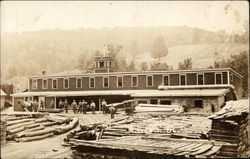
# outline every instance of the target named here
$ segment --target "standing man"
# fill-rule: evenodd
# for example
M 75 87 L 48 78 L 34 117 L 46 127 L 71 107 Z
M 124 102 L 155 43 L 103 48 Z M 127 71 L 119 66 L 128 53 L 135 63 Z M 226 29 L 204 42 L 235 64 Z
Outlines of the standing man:
M 76 114 L 76 110 L 77 104 L 75 101 L 74 99 L 71 105 L 73 107 L 73 111 L 75 115 Z
M 93 101 L 92 99 L 91 103 L 90 108 L 91 106 L 92 114 L 95 114 L 95 109 L 96 105 Z
M 78 114 L 80 112 L 81 114 L 83 110 L 83 106 L 81 101 L 80 99 L 78 106 L 79 104 Z
M 63 101 L 60 99 L 59 104 L 59 109 L 62 109 L 64 105 Z
M 66 98 L 64 104 L 65 112 L 68 113 L 68 102 Z
M 105 100 L 104 98 L 101 104 L 102 106 L 102 110 L 103 114 L 107 114 L 106 113 L 107 102 Z
M 86 114 L 87 107 L 87 103 L 84 99 L 82 102 L 83 112 L 83 114 Z
M 34 111 L 35 112 L 37 112 L 38 106 L 39 105 L 37 101 L 36 102 L 36 98 L 33 103 Z
M 54 108 L 54 101 L 52 100 L 51 99 L 50 108 Z
M 111 118 L 112 120 L 114 118 L 115 110 L 114 105 L 113 107 L 113 103 L 110 108 Z

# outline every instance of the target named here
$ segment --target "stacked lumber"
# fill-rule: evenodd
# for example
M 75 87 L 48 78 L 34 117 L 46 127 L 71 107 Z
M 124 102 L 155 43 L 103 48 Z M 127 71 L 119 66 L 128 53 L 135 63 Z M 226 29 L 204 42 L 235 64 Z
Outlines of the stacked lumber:
M 1 129 L 0 127 L 1 131 L 1 145 L 6 143 L 6 139 L 7 133 L 6 134 L 7 128 L 7 123 L 5 118 L 1 118 Z
M 183 113 L 184 111 L 183 107 L 179 105 L 165 105 L 143 104 L 139 104 L 135 109 L 135 113 L 153 112 L 162 112 L 177 113 Z
M 58 113 L 63 112 L 63 109 L 58 109 L 50 108 L 47 108 L 43 109 L 38 109 L 38 112 L 43 112 L 54 113 Z
M 25 142 L 30 141 L 39 140 L 50 137 L 56 134 L 60 134 L 70 130 L 74 128 L 78 123 L 78 119 L 77 118 L 73 118 L 73 119 L 60 116 L 50 115 L 46 115 L 40 116 L 42 115 L 38 113 L 37 112 L 35 116 L 23 114 L 23 116 L 19 114 L 18 115 L 13 117 L 13 114 L 11 114 L 6 123 L 7 127 L 6 128 L 7 141 L 9 141 L 13 140 L 17 142 Z
M 248 122 L 249 116 L 249 105 L 248 100 L 240 100 L 238 101 L 233 101 L 227 102 L 226 106 L 220 111 L 214 115 L 210 116 L 210 119 L 212 119 L 212 128 L 209 134 L 211 139 L 217 141 L 221 141 L 229 143 L 227 144 L 222 146 L 221 150 L 219 152 L 217 157 L 231 157 L 239 158 L 237 157 L 243 158 L 250 157 L 249 150 L 249 126 Z

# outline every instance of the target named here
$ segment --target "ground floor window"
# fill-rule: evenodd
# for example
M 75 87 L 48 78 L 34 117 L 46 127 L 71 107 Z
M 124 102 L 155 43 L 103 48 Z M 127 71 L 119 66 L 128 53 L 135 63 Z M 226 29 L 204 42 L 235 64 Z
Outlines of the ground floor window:
M 171 105 L 171 101 L 169 100 L 162 100 L 161 99 L 160 104 L 165 105 Z
M 203 108 L 203 100 L 194 100 L 194 107 L 199 108 Z
M 138 100 L 138 104 L 147 104 L 147 100 Z
M 151 99 L 150 102 L 150 104 L 158 104 L 157 99 Z

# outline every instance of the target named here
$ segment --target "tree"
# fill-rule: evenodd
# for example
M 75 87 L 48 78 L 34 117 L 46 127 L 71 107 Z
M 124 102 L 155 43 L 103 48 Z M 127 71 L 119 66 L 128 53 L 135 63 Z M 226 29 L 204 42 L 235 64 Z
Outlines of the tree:
M 163 37 L 161 36 L 157 37 L 153 42 L 153 44 L 151 50 L 151 56 L 154 58 L 158 58 L 160 60 L 161 57 L 165 57 L 168 53 L 168 48 L 167 48 Z
M 188 70 L 192 69 L 192 63 L 193 65 L 192 60 L 192 58 L 186 58 L 188 59 L 184 59 L 183 63 L 180 62 L 179 64 L 179 68 L 177 69 L 182 70 Z
M 155 62 L 151 64 L 151 70 L 154 71 L 161 71 L 168 70 L 172 70 L 173 68 L 166 63 L 162 62 L 164 63 L 157 62 Z
M 142 62 L 140 66 L 140 70 L 143 71 L 147 71 L 148 69 L 148 63 L 146 62 Z
M 230 59 L 227 60 L 215 61 L 214 67 L 217 68 L 230 68 L 241 74 L 243 77 L 242 81 L 243 93 L 243 97 L 247 97 L 248 95 L 248 52 L 246 51 L 242 51 L 240 54 L 236 55 L 231 55 Z
M 130 64 L 127 66 L 126 71 L 133 72 L 131 71 L 136 71 L 135 64 L 133 60 L 131 60 Z

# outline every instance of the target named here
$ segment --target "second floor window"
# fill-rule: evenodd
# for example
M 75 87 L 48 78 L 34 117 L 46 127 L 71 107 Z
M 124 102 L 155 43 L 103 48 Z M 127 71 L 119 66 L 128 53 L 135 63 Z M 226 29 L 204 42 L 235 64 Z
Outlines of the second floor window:
M 163 76 L 163 84 L 164 86 L 168 86 L 169 84 L 169 76 Z
M 203 85 L 204 84 L 203 75 L 204 74 L 198 74 L 197 79 L 198 77 L 197 81 L 198 85 Z
M 109 87 L 109 78 L 108 77 L 104 77 L 103 80 L 103 87 Z
M 186 85 L 186 75 L 180 75 L 180 85 Z
M 147 76 L 147 85 L 148 87 L 152 87 L 153 85 L 153 76 Z
M 65 89 L 69 88 L 69 79 L 64 79 L 64 87 Z
M 216 73 L 216 77 L 215 75 L 216 81 L 215 79 L 216 83 L 217 84 L 222 84 L 222 74 L 220 73 Z
M 81 88 L 82 86 L 82 79 L 81 78 L 77 78 L 76 83 L 76 88 Z
M 47 89 L 48 87 L 48 80 L 47 79 L 43 79 L 42 87 L 43 89 Z
M 137 76 L 132 76 L 132 82 L 131 80 L 132 87 L 134 87 L 138 86 L 138 80 Z
M 53 79 L 52 82 L 52 88 L 55 89 L 57 88 L 57 79 Z
M 117 77 L 117 86 L 119 87 L 123 87 L 123 77 Z
M 95 86 L 95 78 L 90 78 L 90 88 L 94 88 Z
M 33 79 L 32 82 L 32 89 L 37 89 L 37 79 Z

